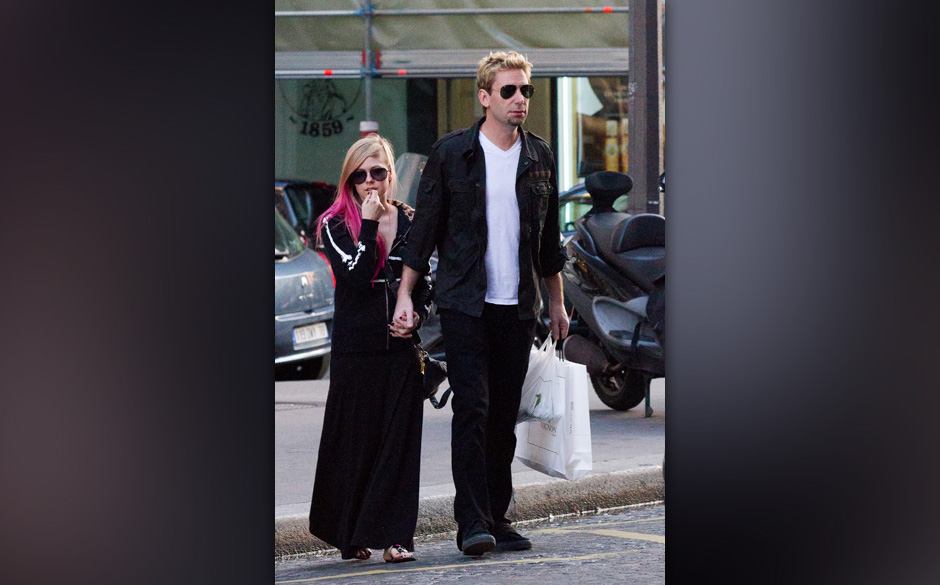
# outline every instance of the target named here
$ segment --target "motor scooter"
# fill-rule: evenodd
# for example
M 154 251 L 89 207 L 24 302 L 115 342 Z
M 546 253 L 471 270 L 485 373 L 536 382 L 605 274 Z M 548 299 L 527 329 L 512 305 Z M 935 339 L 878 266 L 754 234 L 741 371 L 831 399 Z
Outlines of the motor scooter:
M 649 392 L 651 379 L 665 376 L 664 356 L 665 284 L 665 217 L 649 213 L 632 215 L 615 211 L 613 201 L 631 190 L 633 183 L 628 174 L 609 171 L 600 171 L 589 175 L 584 182 L 594 207 L 575 222 L 575 233 L 566 241 L 567 261 L 562 271 L 566 304 L 572 309 L 569 333 L 561 349 L 566 359 L 586 366 L 596 393 L 604 404 L 616 410 L 628 410 L 646 400 L 645 416 L 652 415 Z

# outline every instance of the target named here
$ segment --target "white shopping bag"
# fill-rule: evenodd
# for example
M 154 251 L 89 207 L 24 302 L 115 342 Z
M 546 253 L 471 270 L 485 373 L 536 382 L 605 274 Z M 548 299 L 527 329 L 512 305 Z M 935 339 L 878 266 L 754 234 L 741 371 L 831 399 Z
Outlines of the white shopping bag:
M 563 376 L 559 377 L 564 389 L 565 402 L 563 415 L 555 421 L 547 422 L 542 420 L 521 422 L 516 427 L 517 442 L 515 454 L 523 464 L 537 471 L 555 477 L 573 480 L 585 476 L 592 468 L 592 456 L 588 396 L 588 375 L 584 365 L 560 361 Z
M 564 363 L 556 357 L 555 343 L 549 335 L 540 348 L 531 350 L 527 373 L 522 389 L 521 399 L 517 422 L 539 420 L 550 422 L 562 416 L 564 408 L 564 389 L 559 377 L 564 378 Z

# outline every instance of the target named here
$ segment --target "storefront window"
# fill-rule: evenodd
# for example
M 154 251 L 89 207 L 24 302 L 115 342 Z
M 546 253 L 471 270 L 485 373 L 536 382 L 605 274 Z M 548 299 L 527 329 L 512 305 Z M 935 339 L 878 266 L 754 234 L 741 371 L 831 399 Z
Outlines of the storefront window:
M 582 182 L 587 175 L 603 170 L 629 172 L 629 139 L 628 76 L 607 77 L 563 77 L 558 80 L 558 96 L 559 160 L 560 189 L 565 190 Z
M 628 147 L 629 142 L 628 121 L 627 77 L 592 77 L 577 79 L 576 85 L 577 139 L 578 144 L 577 173 L 582 178 L 592 173 L 603 170 L 625 172 L 629 172 Z

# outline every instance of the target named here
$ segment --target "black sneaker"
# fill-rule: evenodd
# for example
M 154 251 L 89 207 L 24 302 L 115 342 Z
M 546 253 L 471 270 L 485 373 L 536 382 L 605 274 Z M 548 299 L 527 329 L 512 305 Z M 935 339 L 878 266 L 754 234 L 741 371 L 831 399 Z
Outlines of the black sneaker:
M 497 525 L 494 529 L 493 533 L 496 542 L 495 546 L 495 550 L 500 551 L 517 551 L 528 550 L 532 548 L 532 544 L 529 539 L 521 535 L 509 525 Z
M 479 556 L 493 550 L 496 543 L 495 538 L 483 528 L 475 527 L 466 532 L 458 540 L 458 547 L 466 556 Z

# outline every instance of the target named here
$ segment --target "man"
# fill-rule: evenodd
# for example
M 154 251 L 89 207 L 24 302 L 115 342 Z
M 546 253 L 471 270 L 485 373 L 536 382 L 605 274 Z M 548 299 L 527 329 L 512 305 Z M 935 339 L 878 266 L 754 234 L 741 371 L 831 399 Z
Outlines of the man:
M 395 321 L 409 328 L 412 311 L 411 289 L 419 274 L 430 272 L 428 260 L 437 246 L 439 257 L 436 279 L 436 295 L 453 398 L 452 443 L 452 469 L 456 492 L 454 507 L 458 527 L 457 546 L 467 555 L 476 556 L 492 550 L 527 550 L 532 543 L 513 529 L 506 515 L 512 496 L 511 466 L 515 448 L 515 424 L 540 304 L 539 277 L 548 291 L 552 334 L 555 339 L 566 337 L 569 323 L 564 309 L 560 271 L 566 260 L 560 244 L 556 167 L 551 150 L 544 140 L 522 129 L 533 90 L 530 80 L 531 64 L 517 52 L 497 52 L 481 60 L 477 72 L 478 97 L 485 110 L 485 117 L 469 128 L 446 135 L 433 146 L 419 184 L 414 221 L 402 257 L 405 264 L 395 310 Z

